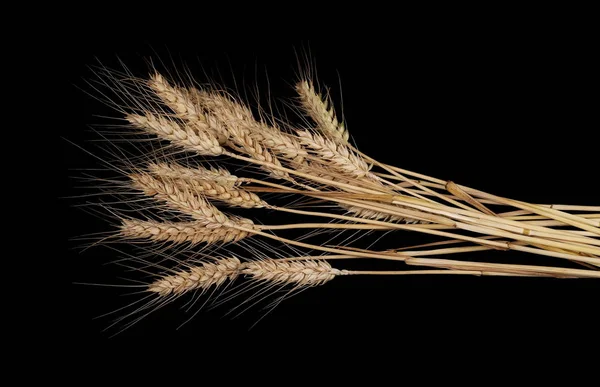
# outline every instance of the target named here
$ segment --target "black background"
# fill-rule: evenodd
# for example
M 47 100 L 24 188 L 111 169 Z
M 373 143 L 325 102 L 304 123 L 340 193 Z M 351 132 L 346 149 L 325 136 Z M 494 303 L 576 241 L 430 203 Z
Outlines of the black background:
M 100 61 L 111 67 L 119 67 L 118 57 L 137 75 L 145 75 L 148 56 L 185 64 L 203 81 L 205 71 L 228 82 L 233 74 L 266 91 L 266 73 L 274 97 L 292 97 L 290 85 L 297 73 L 297 53 L 309 52 L 316 65 L 320 82 L 330 86 L 337 102 L 342 88 L 345 116 L 352 138 L 362 151 L 384 162 L 510 198 L 540 203 L 599 205 L 597 178 L 598 149 L 597 132 L 598 61 L 585 26 L 562 28 L 560 23 L 542 27 L 501 23 L 489 28 L 483 25 L 400 28 L 378 33 L 341 34 L 339 29 L 320 38 L 293 39 L 273 32 L 263 35 L 189 26 L 181 31 L 155 38 L 142 29 L 126 35 L 91 22 L 81 25 L 64 40 L 70 48 L 64 66 L 71 112 L 57 135 L 86 148 L 97 136 L 87 128 L 104 122 L 98 115 L 117 115 L 85 93 L 85 80 L 92 75 L 87 67 Z M 111 340 L 148 339 L 153 341 L 199 343 L 227 338 L 285 340 L 292 331 L 298 347 L 323 338 L 333 343 L 347 339 L 378 342 L 418 339 L 431 343 L 450 338 L 490 342 L 549 343 L 560 341 L 592 343 L 597 311 L 598 280 L 527 279 L 429 276 L 409 277 L 355 277 L 343 277 L 289 299 L 252 329 L 248 329 L 262 313 L 255 309 L 234 320 L 223 316 L 227 307 L 201 313 L 179 331 L 175 328 L 188 317 L 177 303 L 162 309 Z M 119 270 L 102 264 L 117 257 L 113 251 L 99 246 L 79 254 L 77 242 L 68 239 L 85 233 L 111 229 L 104 222 L 72 206 L 82 199 L 61 199 L 64 251 L 68 261 L 69 309 L 66 325 L 73 344 L 82 348 L 94 341 L 107 340 L 114 331 L 102 332 L 111 320 L 93 318 L 126 304 L 122 289 L 76 285 L 72 282 L 112 282 Z M 70 177 L 80 174 L 72 169 L 97 167 L 95 159 L 67 141 L 61 141 L 63 197 L 80 193 Z M 501 259 L 535 262 L 537 258 L 505 252 Z M 397 233 L 400 244 L 412 244 L 419 239 L 409 233 Z

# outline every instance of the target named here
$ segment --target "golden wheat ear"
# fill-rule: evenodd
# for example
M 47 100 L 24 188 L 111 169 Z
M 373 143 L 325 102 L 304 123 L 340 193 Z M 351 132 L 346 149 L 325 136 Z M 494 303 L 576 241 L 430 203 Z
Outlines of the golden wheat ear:
M 309 287 L 322 285 L 339 275 L 345 275 L 348 271 L 335 269 L 326 261 L 308 260 L 291 261 L 272 259 L 261 260 L 248 262 L 243 265 L 241 271 L 244 274 L 248 275 L 253 279 L 260 281 L 269 282 L 282 285 L 295 285 L 305 287 Z
M 151 164 L 147 167 L 150 173 L 161 178 L 169 179 L 175 184 L 180 186 L 184 189 L 188 188 L 195 191 L 195 193 L 204 195 L 206 198 L 222 202 L 234 207 L 251 208 L 261 208 L 267 206 L 267 203 L 260 199 L 256 194 L 237 187 L 240 183 L 237 177 L 230 174 L 225 169 L 213 170 L 209 170 L 202 167 L 191 169 L 179 165 L 162 163 L 160 164 Z
M 201 222 L 162 222 L 150 220 L 123 219 L 119 231 L 121 236 L 127 239 L 137 239 L 158 242 L 170 242 L 176 244 L 188 243 L 192 246 L 199 244 L 227 243 L 236 242 L 250 235 L 248 232 L 226 227 L 212 228 L 207 228 L 205 224 Z
M 146 113 L 145 115 L 129 114 L 126 118 L 129 123 L 135 127 L 143 130 L 162 139 L 169 141 L 178 146 L 186 150 L 192 151 L 204 156 L 217 156 L 223 154 L 224 150 L 220 145 L 217 139 L 209 131 L 207 127 L 199 131 L 198 126 L 194 129 L 187 124 L 180 124 L 172 119 L 162 116 L 157 116 L 151 113 Z
M 195 219 L 197 224 L 209 229 L 222 228 L 233 230 L 241 228 L 246 229 L 253 229 L 253 222 L 249 219 L 238 217 L 232 217 L 228 216 L 206 200 L 203 196 L 196 191 L 193 186 L 188 186 L 181 182 L 173 181 L 172 179 L 157 177 L 146 173 L 140 172 L 129 176 L 133 183 L 133 188 L 143 191 L 146 196 L 152 197 L 158 201 L 165 203 L 167 207 L 186 214 Z
M 307 116 L 311 118 L 316 124 L 317 129 L 337 143 L 347 145 L 349 137 L 349 133 L 346 129 L 344 124 L 338 120 L 331 102 L 329 98 L 324 98 L 316 91 L 312 81 L 304 80 L 296 84 L 296 90 L 298 94 L 301 107 Z
M 302 144 L 314 154 L 316 162 L 324 163 L 335 172 L 352 177 L 360 178 L 369 175 L 369 167 L 367 163 L 348 149 L 344 144 L 339 144 L 316 133 L 312 133 L 307 130 L 299 130 L 297 133 L 301 140 Z
M 158 162 L 148 164 L 148 170 L 153 174 L 170 178 L 182 178 L 194 180 L 212 180 L 218 182 L 220 185 L 232 188 L 240 185 L 241 181 L 238 177 L 233 175 L 226 168 L 216 168 L 214 167 L 206 168 L 202 166 L 197 166 L 192 168 L 183 166 L 173 162 Z
M 186 270 L 179 271 L 178 273 L 162 277 L 150 284 L 147 289 L 148 292 L 155 293 L 162 297 L 177 295 L 196 290 L 206 290 L 212 287 L 219 287 L 227 281 L 232 281 L 236 279 L 240 270 L 241 262 L 236 258 L 226 258 L 210 262 L 205 262 L 198 266 L 193 266 Z

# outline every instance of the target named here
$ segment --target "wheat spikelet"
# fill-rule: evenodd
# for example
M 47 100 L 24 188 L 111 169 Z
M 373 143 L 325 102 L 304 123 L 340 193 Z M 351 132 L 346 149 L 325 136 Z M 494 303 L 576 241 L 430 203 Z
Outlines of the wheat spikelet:
M 208 198 L 221 201 L 230 205 L 245 208 L 261 208 L 268 205 L 255 194 L 242 189 L 230 186 L 230 184 L 224 185 L 220 183 L 222 176 L 217 176 L 212 180 L 211 172 L 200 167 L 198 169 L 185 171 L 187 168 L 179 166 L 175 166 L 171 167 L 164 164 L 155 169 L 156 163 L 149 166 L 150 172 L 158 176 L 170 178 L 174 184 L 176 184 L 183 189 L 189 189 L 201 194 Z M 232 175 L 226 176 L 231 183 Z M 165 175 L 161 174 L 165 169 L 168 173 Z M 177 177 L 178 171 L 182 173 Z
M 348 144 L 349 134 L 342 122 L 338 122 L 334 109 L 330 105 L 329 99 L 324 99 L 316 92 L 312 82 L 302 81 L 296 85 L 296 90 L 300 98 L 301 105 L 308 116 L 312 118 L 317 125 L 317 129 L 332 139 L 339 144 Z
M 242 273 L 250 276 L 254 279 L 283 285 L 292 284 L 309 287 L 322 285 L 331 280 L 338 275 L 344 275 L 348 272 L 332 268 L 330 264 L 325 261 L 310 260 L 294 261 L 287 261 L 272 259 L 262 260 L 244 263 L 241 269 Z
M 182 189 L 180 185 L 174 184 L 172 180 L 153 176 L 146 173 L 137 173 L 128 175 L 133 182 L 134 188 L 142 190 L 147 196 L 154 196 L 158 199 L 165 202 L 171 207 L 177 210 L 192 216 L 199 222 L 208 228 L 231 227 L 239 226 L 247 228 L 254 228 L 252 220 L 241 218 L 230 218 L 219 210 L 200 195 L 188 189 Z
M 143 115 L 130 114 L 126 117 L 127 121 L 136 127 L 156 136 L 169 141 L 185 149 L 194 151 L 201 155 L 210 156 L 217 156 L 222 154 L 224 150 L 219 144 L 216 138 L 207 131 L 192 130 L 189 125 L 180 125 L 173 120 L 167 118 L 162 116 L 156 116 L 150 113 Z
M 194 129 L 200 131 L 209 131 L 212 136 L 216 138 L 220 144 L 224 144 L 227 140 L 227 136 L 223 128 L 219 126 L 216 122 L 202 112 L 202 108 L 195 104 L 189 92 L 185 89 L 172 86 L 169 83 L 162 75 L 155 73 L 150 78 L 148 85 L 169 108 L 174 111 L 177 117 L 183 120 Z
M 206 262 L 199 266 L 194 266 L 185 271 L 181 271 L 175 274 L 162 277 L 152 283 L 148 286 L 147 291 L 155 293 L 162 297 L 173 295 L 180 295 L 186 292 L 199 289 L 207 289 L 213 286 L 218 287 L 228 280 L 234 281 L 238 275 L 241 262 L 236 258 L 226 258 L 211 262 Z
M 248 236 L 248 232 L 238 230 L 226 227 L 212 228 L 206 228 L 203 223 L 195 222 L 161 222 L 150 220 L 145 221 L 134 219 L 122 219 L 120 229 L 120 235 L 126 238 L 135 239 L 145 239 L 157 242 L 187 243 L 194 245 L 202 243 L 211 244 L 219 242 L 223 243 L 236 242 Z

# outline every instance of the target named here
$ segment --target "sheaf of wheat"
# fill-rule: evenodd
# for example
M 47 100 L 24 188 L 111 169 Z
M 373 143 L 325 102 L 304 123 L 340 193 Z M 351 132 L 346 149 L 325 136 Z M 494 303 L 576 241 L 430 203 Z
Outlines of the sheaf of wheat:
M 189 293 L 211 291 L 243 280 L 260 286 L 303 288 L 323 285 L 341 275 L 454 275 L 580 278 L 600 278 L 600 206 L 542 205 L 506 198 L 383 163 L 361 152 L 349 142 L 349 133 L 328 96 L 320 93 L 313 80 L 306 77 L 296 84 L 297 99 L 291 102 L 303 116 L 302 125 L 253 110 L 238 97 L 215 87 L 202 88 L 173 80 L 152 70 L 145 79 L 106 70 L 101 75 L 120 98 L 111 103 L 121 114 L 121 134 L 141 137 L 152 143 L 153 153 L 122 160 L 118 169 L 121 179 L 112 183 L 132 211 L 114 211 L 121 224 L 111 236 L 122 242 L 148 246 L 147 253 L 129 259 L 143 263 L 155 276 L 143 288 L 151 300 L 146 310 Z M 367 250 L 353 247 L 351 242 L 335 246 L 311 242 L 311 232 L 319 231 L 343 232 L 349 230 L 360 232 L 422 233 L 436 239 L 435 243 L 407 247 L 399 237 L 397 249 L 377 250 L 377 244 Z M 487 262 L 467 258 L 476 254 L 481 257 L 490 250 L 512 250 L 549 257 L 557 264 L 549 266 Z M 243 248 L 259 241 L 290 246 L 284 256 L 258 255 L 249 248 L 246 256 L 231 256 L 226 249 L 234 244 Z M 353 259 L 397 261 L 397 271 L 354 271 L 342 269 L 344 262 Z M 266 211 L 293 215 L 305 220 L 300 222 L 277 224 L 253 221 L 255 214 Z M 298 207 L 270 201 L 271 197 L 290 197 L 308 204 Z M 300 237 L 290 238 L 279 234 L 284 230 L 295 230 Z M 233 173 L 228 169 L 232 162 L 247 166 Z M 171 249 L 168 258 L 174 265 L 164 268 L 165 249 Z M 196 252 L 203 254 L 203 259 L 192 258 Z

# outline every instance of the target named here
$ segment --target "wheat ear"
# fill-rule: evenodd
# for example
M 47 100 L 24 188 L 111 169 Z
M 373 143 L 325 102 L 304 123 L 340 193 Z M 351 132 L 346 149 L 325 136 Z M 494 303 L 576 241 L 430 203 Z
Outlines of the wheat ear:
M 233 281 L 238 276 L 241 263 L 238 258 L 226 258 L 211 262 L 205 262 L 198 266 L 193 266 L 186 270 L 180 271 L 172 275 L 165 276 L 158 279 L 149 285 L 147 290 L 163 297 L 173 295 L 180 295 L 189 291 L 201 289 L 205 290 L 213 286 L 218 287 L 228 280 Z
M 256 280 L 270 282 L 283 285 L 291 284 L 309 287 L 322 285 L 331 280 L 338 275 L 346 275 L 346 271 L 333 268 L 328 262 L 320 260 L 313 260 L 291 261 L 270 259 L 247 262 L 242 266 L 241 272 Z
M 161 222 L 150 220 L 122 219 L 120 229 L 120 235 L 129 239 L 144 239 L 158 242 L 187 243 L 194 245 L 202 243 L 211 244 L 219 242 L 224 243 L 236 242 L 248 236 L 248 232 L 242 231 L 228 227 L 210 228 L 206 228 L 204 224 L 200 222 Z
M 191 216 L 207 228 L 234 227 L 238 226 L 246 229 L 250 229 L 254 228 L 254 224 L 250 219 L 242 218 L 230 218 L 214 206 L 208 202 L 205 198 L 189 189 L 185 189 L 180 185 L 174 184 L 172 180 L 154 176 L 146 173 L 138 173 L 129 175 L 133 183 L 134 188 L 140 189 L 147 195 L 165 202 L 168 206 Z
M 255 194 L 233 186 L 237 183 L 232 180 L 236 177 L 231 175 L 225 176 L 215 176 L 215 174 L 201 167 L 194 170 L 189 169 L 182 166 L 163 164 L 149 164 L 149 171 L 154 175 L 165 178 L 170 178 L 172 182 L 184 188 L 188 188 L 211 199 L 217 200 L 228 204 L 232 206 L 247 208 L 260 208 L 264 207 L 268 204 L 262 200 Z M 225 185 L 220 182 L 226 180 Z
M 181 125 L 171 119 L 161 116 L 157 116 L 149 112 L 144 115 L 131 114 L 126 117 L 127 121 L 135 127 L 157 136 L 187 150 L 194 151 L 201 155 L 210 156 L 216 156 L 221 155 L 224 151 L 215 137 L 206 130 L 194 130 L 188 125 Z
M 169 178 L 180 178 L 217 181 L 221 185 L 229 187 L 235 187 L 241 184 L 241 180 L 236 176 L 231 174 L 227 169 L 210 167 L 210 169 L 199 166 L 196 168 L 188 168 L 176 163 L 169 163 L 161 162 L 159 163 L 152 163 L 148 164 L 148 168 L 152 173 Z
M 303 145 L 308 149 L 316 156 L 315 160 L 324 165 L 330 168 L 336 173 L 353 178 L 360 178 L 369 177 L 378 180 L 370 172 L 368 164 L 357 155 L 349 149 L 346 145 L 337 143 L 316 133 L 313 133 L 307 130 L 298 130 L 297 133 Z
M 296 86 L 296 90 L 299 96 L 301 106 L 307 115 L 317 124 L 317 128 L 324 134 L 339 144 L 348 144 L 349 134 L 344 125 L 343 122 L 339 122 L 329 99 L 330 98 L 322 98 L 320 94 L 316 92 L 314 85 L 310 82 L 305 80 L 300 82 Z

